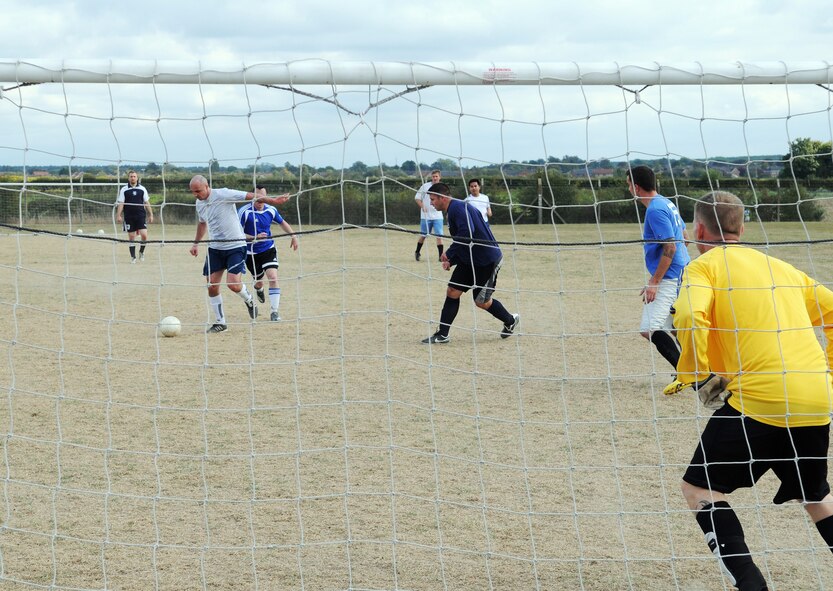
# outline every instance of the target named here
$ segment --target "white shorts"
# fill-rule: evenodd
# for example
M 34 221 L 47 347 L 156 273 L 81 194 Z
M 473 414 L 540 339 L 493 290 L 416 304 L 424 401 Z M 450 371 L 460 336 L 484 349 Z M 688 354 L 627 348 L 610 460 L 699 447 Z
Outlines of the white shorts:
M 673 325 L 671 313 L 671 309 L 678 295 L 679 289 L 679 285 L 677 279 L 665 279 L 660 282 L 657 290 L 655 299 L 651 303 L 644 304 L 643 309 L 640 327 L 640 332 L 652 332 L 662 330 L 670 331 L 673 330 Z

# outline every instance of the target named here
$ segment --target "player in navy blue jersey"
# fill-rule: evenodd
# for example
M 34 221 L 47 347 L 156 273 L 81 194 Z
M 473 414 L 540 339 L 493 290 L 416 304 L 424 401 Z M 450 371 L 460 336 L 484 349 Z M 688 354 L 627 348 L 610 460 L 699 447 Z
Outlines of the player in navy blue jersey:
M 509 338 L 519 324 L 519 315 L 509 313 L 499 300 L 493 298 L 499 270 L 502 263 L 502 253 L 489 226 L 475 207 L 460 200 L 452 198 L 450 189 L 445 183 L 435 183 L 428 190 L 432 205 L 437 211 L 446 212 L 449 230 L 453 243 L 441 256 L 442 267 L 446 270 L 455 267 L 448 284 L 445 301 L 441 312 L 439 329 L 421 342 L 428 344 L 449 342 L 449 330 L 458 312 L 460 296 L 471 288 L 475 306 L 487 311 L 503 323 L 501 338 Z
M 280 321 L 279 309 L 281 292 L 278 280 L 278 272 L 279 264 L 277 250 L 272 239 L 271 228 L 272 222 L 280 225 L 284 232 L 290 235 L 290 248 L 297 251 L 298 243 L 293 230 L 274 206 L 256 200 L 246 204 L 237 211 L 247 242 L 246 267 L 255 279 L 254 287 L 259 301 L 265 304 L 265 293 L 263 289 L 263 281 L 264 275 L 269 282 L 270 321 Z M 257 195 L 266 196 L 265 186 L 257 186 Z
M 127 232 L 130 243 L 129 249 L 131 257 L 131 263 L 135 264 L 137 260 L 134 242 L 138 233 L 141 239 L 139 259 L 144 261 L 145 244 L 148 238 L 147 223 L 153 223 L 153 213 L 149 201 L 149 195 L 147 191 L 138 181 L 138 174 L 131 169 L 128 173 L 128 184 L 121 188 L 117 200 L 117 206 L 116 223 L 123 223 L 123 229 Z

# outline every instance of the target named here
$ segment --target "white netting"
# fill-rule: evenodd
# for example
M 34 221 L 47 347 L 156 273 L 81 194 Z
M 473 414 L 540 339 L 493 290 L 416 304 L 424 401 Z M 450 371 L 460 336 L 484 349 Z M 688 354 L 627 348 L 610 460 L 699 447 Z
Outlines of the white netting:
M 818 139 L 829 161 L 831 94 L 827 86 L 790 83 L 803 72 L 789 69 L 778 85 L 720 84 L 591 85 L 592 73 L 572 85 L 506 85 L 511 70 L 494 69 L 481 83 L 434 86 L 414 76 L 414 84 L 212 84 L 210 68 L 193 84 L 60 81 L 70 74 L 57 70 L 49 84 L 2 83 L 0 164 L 10 166 L 0 185 L 0 363 L 2 454 L 0 508 L 0 586 L 11 589 L 272 589 L 726 589 L 679 490 L 679 481 L 708 415 L 693 395 L 661 396 L 672 369 L 638 333 L 644 271 L 638 208 L 623 183 L 626 165 L 648 160 L 660 174 L 661 192 L 677 199 L 688 222 L 693 199 L 717 184 L 743 196 L 753 216 L 745 237 L 828 283 L 833 275 L 827 223 L 818 221 L 829 204 L 828 186 L 800 175 L 776 176 L 807 159 L 783 157 L 802 136 Z M 200 258 L 187 254 L 196 226 L 187 180 L 199 171 L 219 186 L 250 190 L 256 182 L 294 197 L 281 211 L 301 237 L 297 254 L 279 237 L 282 322 L 250 321 L 242 302 L 223 287 L 229 332 L 205 335 L 210 316 Z M 522 317 L 518 338 L 499 339 L 500 324 L 464 297 L 447 346 L 420 345 L 437 326 L 448 274 L 440 268 L 431 239 L 414 262 L 418 215 L 412 192 L 435 165 L 460 197 L 469 178 L 483 178 L 505 259 L 496 297 Z M 756 489 L 732 495 L 756 561 L 781 589 L 829 588 L 833 583 L 830 554 L 799 506 L 772 506 L 775 479 L 767 476 Z M 143 262 L 133 266 L 112 209 L 119 188 L 131 168 L 139 170 L 156 212 Z M 183 334 L 171 340 L 158 336 L 157 321 L 170 314 L 182 320 Z

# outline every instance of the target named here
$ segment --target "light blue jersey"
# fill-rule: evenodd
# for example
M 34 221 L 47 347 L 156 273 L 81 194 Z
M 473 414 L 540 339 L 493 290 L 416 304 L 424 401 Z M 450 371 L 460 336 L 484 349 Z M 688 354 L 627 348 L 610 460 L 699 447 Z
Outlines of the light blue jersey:
M 684 268 L 691 260 L 684 242 L 684 235 L 685 225 L 675 204 L 663 196 L 657 194 L 651 200 L 646 209 L 645 219 L 643 231 L 645 262 L 649 272 L 652 276 L 656 270 L 662 255 L 663 245 L 659 243 L 673 239 L 677 242 L 677 248 L 670 267 L 666 272 L 663 279 L 679 280 Z

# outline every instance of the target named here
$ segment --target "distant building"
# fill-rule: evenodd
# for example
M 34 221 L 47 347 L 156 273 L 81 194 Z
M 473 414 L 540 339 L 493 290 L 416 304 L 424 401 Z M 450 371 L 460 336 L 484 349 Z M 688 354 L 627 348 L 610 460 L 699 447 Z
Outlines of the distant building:
M 594 177 L 606 177 L 613 176 L 615 172 L 613 168 L 596 168 L 590 170 L 590 175 Z

